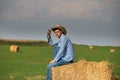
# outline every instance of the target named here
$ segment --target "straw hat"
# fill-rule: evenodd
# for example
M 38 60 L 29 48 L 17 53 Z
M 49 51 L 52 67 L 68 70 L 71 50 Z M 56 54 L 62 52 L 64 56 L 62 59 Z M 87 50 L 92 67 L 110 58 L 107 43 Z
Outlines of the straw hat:
M 57 24 L 56 25 L 51 28 L 51 29 L 53 32 L 57 29 L 60 29 L 63 33 L 65 36 L 67 33 L 66 28 L 61 25 Z

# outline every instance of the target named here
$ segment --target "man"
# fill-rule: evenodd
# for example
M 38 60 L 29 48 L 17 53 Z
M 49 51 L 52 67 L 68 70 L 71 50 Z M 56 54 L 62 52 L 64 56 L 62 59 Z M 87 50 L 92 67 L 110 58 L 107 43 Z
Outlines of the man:
M 73 48 L 72 44 L 70 40 L 66 35 L 67 31 L 66 30 L 63 26 L 59 25 L 56 25 L 52 28 L 51 29 L 51 30 L 49 30 L 48 29 L 47 36 L 49 45 L 53 45 L 54 47 L 54 59 L 50 61 L 48 66 L 47 67 L 47 80 L 51 80 L 52 79 L 51 68 L 54 67 L 63 65 L 67 64 L 72 63 L 74 59 L 74 55 Z M 52 39 L 50 33 L 51 35 L 51 31 L 52 30 L 55 34 L 58 39 L 59 37 L 59 41 L 56 43 L 54 43 Z

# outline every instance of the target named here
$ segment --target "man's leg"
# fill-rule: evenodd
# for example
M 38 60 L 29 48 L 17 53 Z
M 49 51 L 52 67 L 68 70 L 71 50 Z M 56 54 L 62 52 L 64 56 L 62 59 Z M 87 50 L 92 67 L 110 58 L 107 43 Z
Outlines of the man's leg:
M 47 67 L 47 80 L 51 80 L 51 68 L 59 65 L 55 62 L 56 63 L 49 64 Z M 57 54 L 59 49 L 58 45 L 54 45 L 54 55 L 53 57 L 54 59 Z
M 55 45 L 54 48 L 54 55 L 53 57 L 54 59 L 57 54 L 59 50 L 59 49 L 58 45 Z
M 54 67 L 63 65 L 67 64 L 71 63 L 70 62 L 62 60 L 57 61 L 59 62 L 55 62 L 53 63 L 48 65 L 47 68 L 47 80 L 51 80 L 52 78 L 52 73 L 51 68 Z
M 53 63 L 48 65 L 47 68 L 47 76 L 46 80 L 52 80 L 51 68 L 58 65 L 57 64 L 56 62 Z

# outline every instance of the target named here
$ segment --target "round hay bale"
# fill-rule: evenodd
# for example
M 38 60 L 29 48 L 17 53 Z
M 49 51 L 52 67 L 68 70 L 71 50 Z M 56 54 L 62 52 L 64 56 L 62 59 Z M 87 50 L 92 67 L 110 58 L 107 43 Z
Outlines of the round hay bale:
M 19 52 L 19 46 L 15 45 L 11 45 L 10 48 L 10 52 Z
M 115 49 L 110 49 L 110 52 L 113 53 L 115 52 Z
M 114 78 L 115 75 L 113 75 L 112 69 L 109 62 L 105 61 L 97 62 L 92 61 L 90 62 L 83 60 L 81 60 L 76 63 L 69 64 L 55 67 L 52 68 L 52 80 L 117 80 L 115 79 Z
M 93 46 L 89 46 L 89 49 L 93 49 L 94 47 Z

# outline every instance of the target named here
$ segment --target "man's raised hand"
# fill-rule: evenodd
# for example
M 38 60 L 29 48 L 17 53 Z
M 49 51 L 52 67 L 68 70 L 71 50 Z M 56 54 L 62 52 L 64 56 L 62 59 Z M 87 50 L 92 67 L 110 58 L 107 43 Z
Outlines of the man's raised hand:
M 51 32 L 50 28 L 47 32 L 47 36 L 50 36 Z

